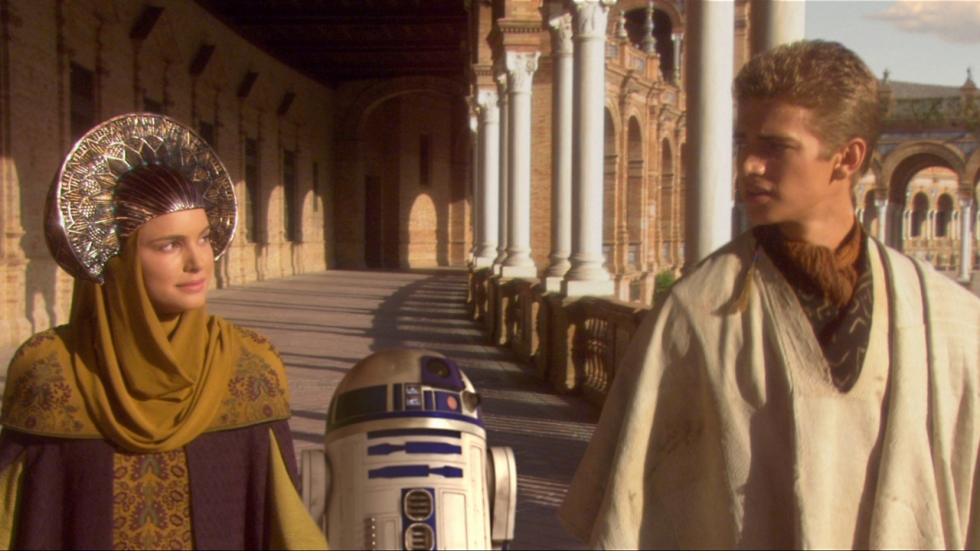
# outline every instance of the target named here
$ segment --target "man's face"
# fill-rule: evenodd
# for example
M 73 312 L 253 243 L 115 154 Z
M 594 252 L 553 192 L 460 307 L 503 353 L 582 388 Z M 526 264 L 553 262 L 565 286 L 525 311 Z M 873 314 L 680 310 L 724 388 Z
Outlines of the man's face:
M 748 99 L 739 104 L 735 136 L 737 148 L 737 185 L 751 225 L 780 224 L 808 225 L 841 210 L 843 204 L 850 205 L 849 181 L 833 181 L 834 169 L 840 162 L 840 154 L 824 155 L 821 140 L 808 129 L 812 110 L 777 100 Z

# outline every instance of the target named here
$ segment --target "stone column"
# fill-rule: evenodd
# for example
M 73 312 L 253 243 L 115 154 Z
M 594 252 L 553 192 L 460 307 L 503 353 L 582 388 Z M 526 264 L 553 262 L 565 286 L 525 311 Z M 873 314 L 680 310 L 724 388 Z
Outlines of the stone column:
M 683 32 L 673 32 L 671 38 L 673 44 L 674 72 L 672 80 L 673 84 L 680 86 L 682 77 L 682 49 L 684 45 L 684 36 Z
M 655 26 L 654 25 L 654 2 L 650 0 L 647 5 L 644 29 L 644 37 L 642 41 L 642 50 L 648 54 L 653 54 L 656 50 L 656 41 L 653 35 Z
M 499 176 L 500 161 L 499 112 L 497 93 L 491 90 L 480 90 L 477 95 L 477 107 L 479 115 L 479 133 L 478 137 L 479 157 L 479 195 L 478 206 L 479 242 L 475 254 L 474 265 L 479 268 L 492 266 L 497 252 L 500 181 Z
M 886 238 L 887 234 L 886 231 L 888 212 L 888 208 L 887 188 L 875 188 L 875 205 L 877 213 L 878 223 L 878 232 L 877 239 L 883 243 L 888 244 Z
M 531 100 L 533 76 L 538 67 L 539 52 L 506 52 L 509 100 L 508 177 L 508 238 L 507 255 L 502 264 L 501 277 L 537 278 L 537 269 L 530 256 L 531 192 Z
M 685 74 L 687 94 L 687 132 L 688 154 L 686 159 L 687 179 L 685 217 L 685 263 L 690 268 L 730 240 L 732 236 L 732 133 L 733 105 L 730 86 L 733 76 L 731 47 L 734 42 L 734 3 L 729 1 L 698 1 L 688 3 L 687 23 L 688 35 Z
M 750 50 L 753 55 L 776 47 L 785 44 L 805 39 L 805 14 L 806 4 L 804 0 L 753 0 L 750 7 Z
M 961 209 L 960 224 L 961 247 L 960 262 L 960 271 L 958 279 L 961 283 L 969 284 L 972 277 L 972 261 L 973 253 L 970 226 L 970 221 L 972 217 L 973 199 L 973 193 L 972 186 L 961 189 L 960 198 L 959 200 Z
M 572 173 L 573 69 L 572 17 L 570 13 L 564 13 L 550 20 L 552 31 L 552 60 L 553 64 L 552 87 L 552 231 L 550 265 L 546 273 L 545 290 L 559 292 L 562 281 L 571 265 L 568 259 L 571 250 L 572 214 Z
M 468 266 L 475 266 L 476 254 L 481 242 L 484 238 L 482 232 L 480 210 L 482 206 L 481 175 L 479 134 L 480 130 L 478 108 L 475 97 L 471 97 L 469 103 L 470 110 L 468 119 L 471 139 L 470 170 L 470 187 L 469 192 L 471 199 L 471 212 L 470 221 L 473 239 L 466 261 Z
M 561 293 L 566 296 L 608 296 L 614 294 L 614 284 L 605 268 L 602 250 L 603 224 L 605 61 L 606 30 L 609 9 L 614 0 L 574 0 L 574 46 L 573 191 L 572 202 L 573 224 L 570 261 L 571 266 L 562 285 Z
M 509 182 L 509 108 L 507 94 L 507 82 L 506 73 L 499 73 L 496 78 L 498 85 L 498 101 L 500 122 L 499 133 L 499 161 L 498 226 L 497 255 L 494 261 L 494 272 L 499 275 L 501 266 L 506 256 L 508 243 Z

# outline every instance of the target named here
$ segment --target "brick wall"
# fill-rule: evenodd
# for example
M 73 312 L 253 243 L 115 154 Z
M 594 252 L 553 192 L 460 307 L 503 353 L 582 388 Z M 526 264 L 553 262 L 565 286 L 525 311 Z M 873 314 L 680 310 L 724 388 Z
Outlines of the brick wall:
M 409 268 L 456 265 L 461 266 L 472 243 L 469 201 L 470 178 L 468 124 L 465 101 L 466 89 L 462 82 L 428 77 L 411 77 L 386 81 L 365 81 L 342 84 L 337 91 L 337 113 L 344 113 L 335 131 L 337 136 L 336 178 L 340 195 L 335 204 L 338 266 L 348 268 Z M 421 150 L 428 147 L 427 184 L 423 184 Z

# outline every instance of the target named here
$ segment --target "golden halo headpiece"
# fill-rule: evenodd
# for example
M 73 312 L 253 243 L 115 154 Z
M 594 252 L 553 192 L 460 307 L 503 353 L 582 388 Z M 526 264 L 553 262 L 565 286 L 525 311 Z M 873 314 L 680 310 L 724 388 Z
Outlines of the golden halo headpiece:
M 48 246 L 57 263 L 74 277 L 102 283 L 105 264 L 120 252 L 115 196 L 121 176 L 144 165 L 161 165 L 181 174 L 200 191 L 201 205 L 195 205 L 175 199 L 171 208 L 156 215 L 192 208 L 204 208 L 210 223 L 212 244 L 216 260 L 226 251 L 236 232 L 237 204 L 232 182 L 226 170 L 212 149 L 190 129 L 165 116 L 152 114 L 130 114 L 109 119 L 91 130 L 79 140 L 65 160 L 48 197 L 45 231 Z

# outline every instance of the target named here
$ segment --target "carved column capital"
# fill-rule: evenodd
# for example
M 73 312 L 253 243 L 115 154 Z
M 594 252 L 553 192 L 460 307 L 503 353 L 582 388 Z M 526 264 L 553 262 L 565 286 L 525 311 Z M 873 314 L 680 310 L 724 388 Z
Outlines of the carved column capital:
M 973 186 L 968 182 L 962 182 L 958 189 L 958 193 L 957 193 L 960 205 L 963 206 L 972 205 L 974 202 L 974 197 L 975 195 Z
M 575 38 L 580 39 L 601 39 L 605 40 L 609 8 L 615 4 L 615 0 L 573 0 L 573 5 L 576 11 L 575 24 Z
M 495 91 L 483 89 L 478 91 L 476 99 L 477 110 L 481 119 L 485 123 L 499 123 L 498 95 Z
M 549 21 L 549 25 L 552 31 L 552 55 L 565 56 L 573 54 L 573 28 L 572 24 L 573 20 L 571 13 L 563 13 L 553 17 Z
M 502 70 L 494 76 L 497 86 L 497 91 L 499 102 L 505 103 L 507 99 L 508 87 L 508 75 L 506 71 Z
M 530 94 L 531 92 L 533 75 L 538 67 L 539 52 L 506 52 L 506 65 L 507 71 L 509 92 L 515 94 Z

